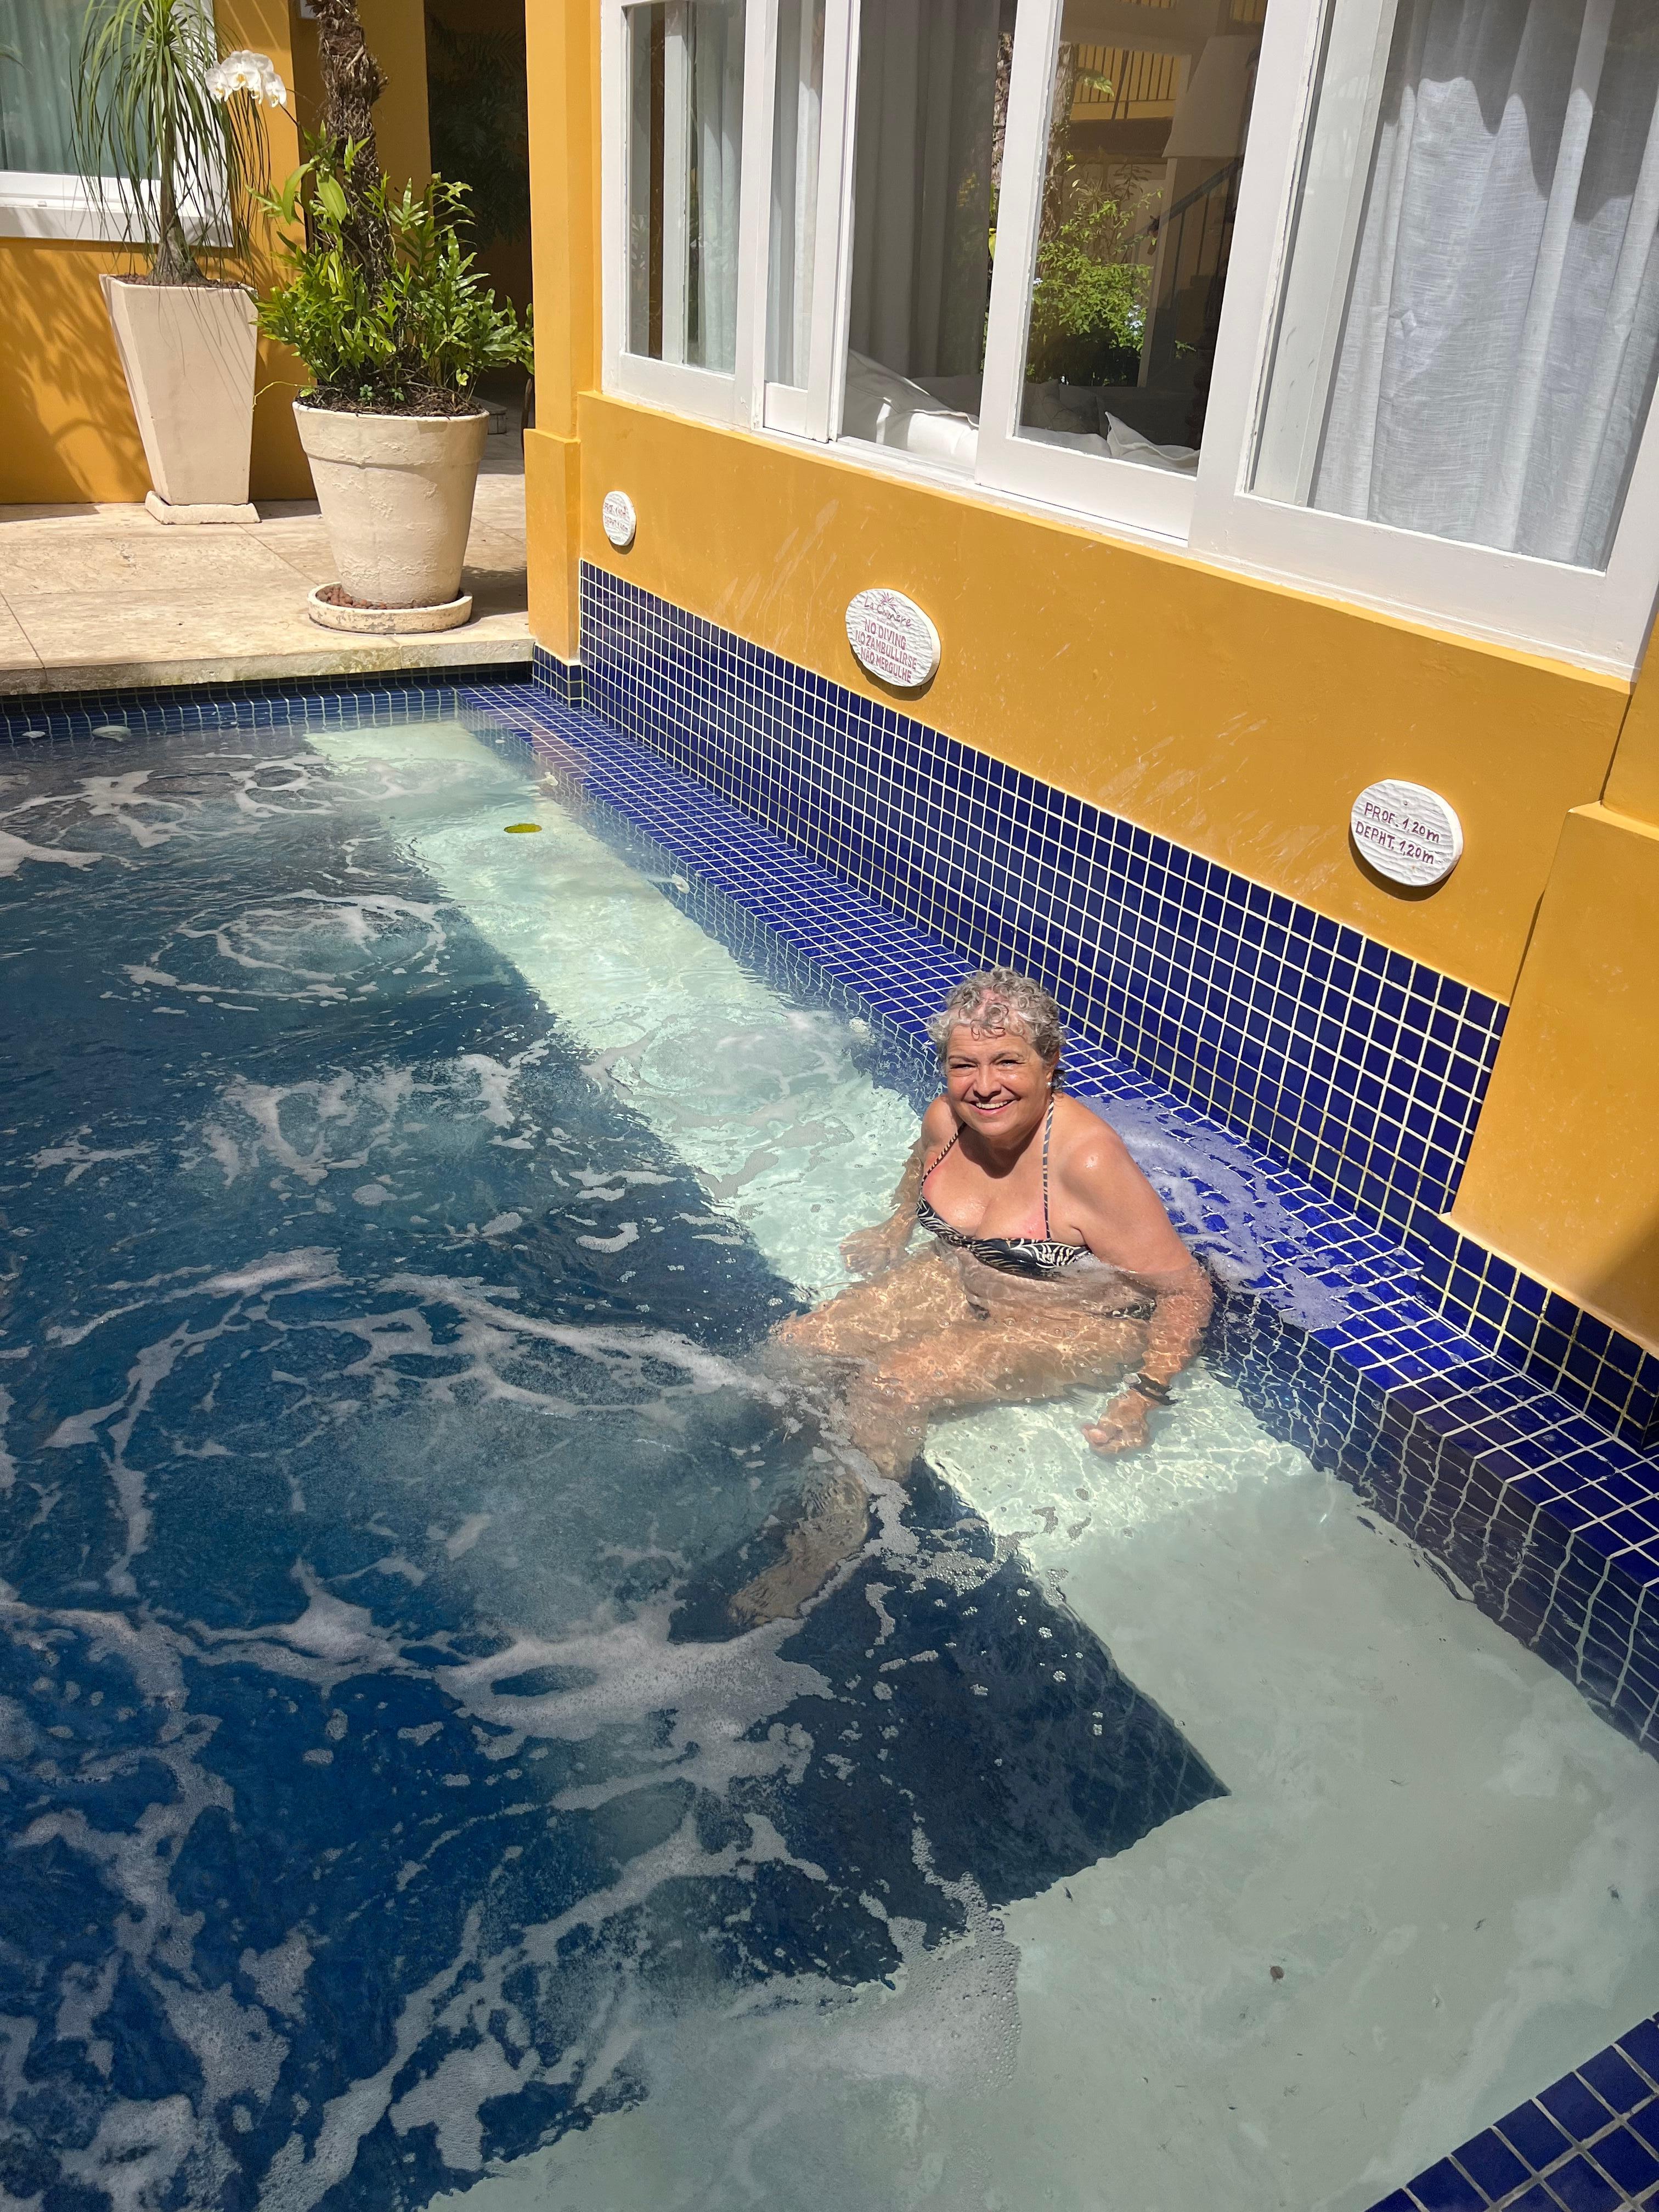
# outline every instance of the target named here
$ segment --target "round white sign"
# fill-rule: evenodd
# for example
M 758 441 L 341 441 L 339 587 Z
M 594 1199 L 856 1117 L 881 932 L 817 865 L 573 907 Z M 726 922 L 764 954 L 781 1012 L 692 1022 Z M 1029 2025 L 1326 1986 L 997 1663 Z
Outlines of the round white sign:
M 611 544 L 618 550 L 626 550 L 633 542 L 636 529 L 635 510 L 629 496 L 624 491 L 614 490 L 605 495 L 602 507 L 602 523 L 605 533 Z
M 1395 882 L 1413 887 L 1438 884 L 1454 869 L 1463 852 L 1463 836 L 1458 817 L 1448 803 L 1432 790 L 1412 782 L 1389 779 L 1367 787 L 1354 801 L 1351 814 L 1351 834 L 1358 851 L 1376 871 Z
M 896 689 L 914 689 L 927 682 L 939 667 L 941 649 L 939 634 L 929 617 L 906 595 L 886 588 L 871 588 L 857 593 L 848 605 L 846 622 L 848 641 L 858 661 L 873 678 Z

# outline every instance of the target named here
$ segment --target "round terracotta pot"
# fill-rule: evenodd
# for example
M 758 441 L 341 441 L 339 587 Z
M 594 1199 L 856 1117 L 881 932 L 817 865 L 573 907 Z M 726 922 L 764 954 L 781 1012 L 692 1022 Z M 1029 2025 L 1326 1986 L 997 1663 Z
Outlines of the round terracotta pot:
M 342 586 L 354 599 L 386 607 L 429 607 L 453 602 L 459 593 L 477 478 L 483 452 L 489 417 L 483 410 L 457 416 L 422 416 L 336 411 L 295 403 L 295 416 Z

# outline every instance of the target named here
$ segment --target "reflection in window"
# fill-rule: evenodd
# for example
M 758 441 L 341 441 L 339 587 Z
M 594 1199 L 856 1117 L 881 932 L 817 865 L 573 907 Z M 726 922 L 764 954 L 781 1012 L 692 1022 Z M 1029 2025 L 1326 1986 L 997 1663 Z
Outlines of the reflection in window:
M 893 445 L 971 471 L 981 388 L 997 190 L 1014 20 L 1014 0 L 863 0 L 860 33 L 848 365 L 842 428 L 847 434 Z
M 772 184 L 772 214 L 766 375 L 769 380 L 795 387 L 807 383 L 817 211 L 818 158 L 825 23 L 825 0 L 779 0 Z
M 1055 59 L 1020 419 L 1020 434 L 1046 443 L 1188 474 L 1196 471 L 1228 269 L 1237 195 L 1265 8 L 1263 0 L 1066 0 Z M 1097 43 L 1103 25 L 1119 43 Z
M 629 350 L 634 354 L 730 374 L 735 361 L 739 172 L 742 136 L 744 20 L 742 0 L 660 0 L 628 10 L 629 130 L 628 173 Z
M 1334 0 L 1326 26 L 1321 77 L 1252 483 L 1265 496 L 1595 569 L 1605 567 L 1653 388 L 1659 337 L 1659 11 L 1644 0 Z
M 77 173 L 73 124 L 73 96 L 87 13 L 86 0 L 0 0 L 0 170 L 70 177 Z

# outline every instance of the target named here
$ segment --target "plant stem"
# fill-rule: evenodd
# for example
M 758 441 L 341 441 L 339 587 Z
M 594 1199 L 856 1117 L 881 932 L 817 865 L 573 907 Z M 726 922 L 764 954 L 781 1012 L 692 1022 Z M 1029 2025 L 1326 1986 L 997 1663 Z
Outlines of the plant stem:
M 371 185 L 379 177 L 379 161 L 372 109 L 388 82 L 368 46 L 356 0 L 314 0 L 323 90 L 321 135 L 342 149 L 353 148 L 356 158 L 341 179 L 351 205 L 351 215 L 342 230 L 343 243 L 372 279 L 381 283 L 390 272 L 394 254 L 389 226 L 375 214 L 362 185 L 354 187 L 353 175 Z
M 156 282 L 164 284 L 183 284 L 199 280 L 200 274 L 190 249 L 178 209 L 176 194 L 177 129 L 173 106 L 170 98 L 164 109 L 158 155 L 158 203 L 157 248 L 152 273 Z

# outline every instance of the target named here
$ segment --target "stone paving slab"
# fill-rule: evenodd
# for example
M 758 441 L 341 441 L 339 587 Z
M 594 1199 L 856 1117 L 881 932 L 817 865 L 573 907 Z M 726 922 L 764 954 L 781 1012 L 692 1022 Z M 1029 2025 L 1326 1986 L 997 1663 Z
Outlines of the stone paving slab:
M 307 592 L 334 575 L 325 532 L 314 501 L 261 501 L 258 524 L 195 526 L 162 525 L 137 504 L 0 506 L 0 696 L 370 673 L 387 670 L 528 665 L 532 652 L 527 619 L 522 446 L 516 430 L 489 438 L 477 490 L 463 587 L 474 593 L 474 618 L 459 630 L 386 639 L 326 631 L 307 617 Z

